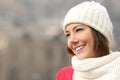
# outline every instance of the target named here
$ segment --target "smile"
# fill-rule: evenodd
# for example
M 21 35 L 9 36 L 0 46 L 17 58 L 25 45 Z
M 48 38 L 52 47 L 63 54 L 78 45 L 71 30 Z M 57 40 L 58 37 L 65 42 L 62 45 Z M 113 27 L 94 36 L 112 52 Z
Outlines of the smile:
M 75 49 L 78 53 L 79 52 L 86 46 L 80 46 Z

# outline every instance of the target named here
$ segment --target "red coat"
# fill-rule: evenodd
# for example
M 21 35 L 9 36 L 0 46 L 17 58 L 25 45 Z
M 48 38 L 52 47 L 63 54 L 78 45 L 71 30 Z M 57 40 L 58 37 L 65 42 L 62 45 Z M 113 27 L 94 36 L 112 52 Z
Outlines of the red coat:
M 72 67 L 73 66 L 70 66 L 62 68 L 57 72 L 56 76 L 56 80 L 72 80 L 73 71 L 74 71 Z

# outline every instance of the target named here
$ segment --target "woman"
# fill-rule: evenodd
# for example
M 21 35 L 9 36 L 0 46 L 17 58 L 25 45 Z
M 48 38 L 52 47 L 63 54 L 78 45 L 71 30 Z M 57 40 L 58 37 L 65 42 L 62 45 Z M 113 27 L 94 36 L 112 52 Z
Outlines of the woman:
M 67 49 L 68 53 L 72 55 L 72 59 L 71 60 L 72 66 L 65 67 L 61 69 L 57 72 L 56 79 L 57 80 L 120 80 L 120 52 L 113 52 L 114 45 L 113 28 L 112 23 L 110 19 L 107 11 L 105 7 L 100 4 L 100 3 L 92 1 L 91 2 L 87 1 L 86 1 L 70 9 L 65 17 L 63 29 L 67 39 Z

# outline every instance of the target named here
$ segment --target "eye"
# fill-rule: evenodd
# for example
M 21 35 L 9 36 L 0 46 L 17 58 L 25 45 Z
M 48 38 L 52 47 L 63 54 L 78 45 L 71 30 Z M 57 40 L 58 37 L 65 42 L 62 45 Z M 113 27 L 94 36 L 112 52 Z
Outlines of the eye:
M 69 34 L 64 35 L 67 37 L 68 37 L 71 35 Z
M 77 28 L 76 31 L 77 32 L 84 30 L 83 28 Z

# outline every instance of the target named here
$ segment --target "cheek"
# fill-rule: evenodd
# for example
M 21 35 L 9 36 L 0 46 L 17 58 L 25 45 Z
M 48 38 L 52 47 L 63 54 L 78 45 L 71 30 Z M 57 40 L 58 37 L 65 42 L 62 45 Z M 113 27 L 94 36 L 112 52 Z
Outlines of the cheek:
M 90 48 L 93 48 L 93 43 L 94 43 L 92 35 L 90 32 L 85 32 L 87 33 L 82 34 L 79 39 L 81 40 L 81 42 L 88 44 Z
M 81 35 L 81 39 L 88 41 L 92 41 L 93 39 L 91 31 L 87 31 L 85 32 Z
M 67 47 L 70 48 L 71 44 L 69 40 L 67 40 Z
M 91 34 L 91 33 L 88 35 L 87 36 L 88 39 L 86 39 L 88 43 L 90 48 L 93 50 L 94 43 L 93 36 Z
M 82 42 L 85 42 L 89 40 L 89 34 L 83 33 L 84 34 L 79 34 L 77 35 L 78 39 Z

